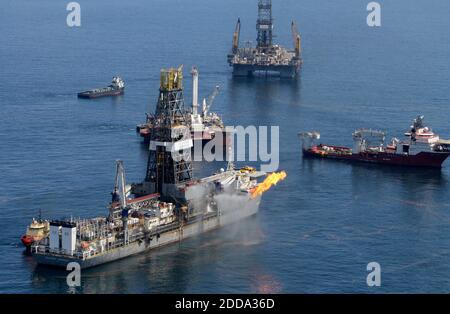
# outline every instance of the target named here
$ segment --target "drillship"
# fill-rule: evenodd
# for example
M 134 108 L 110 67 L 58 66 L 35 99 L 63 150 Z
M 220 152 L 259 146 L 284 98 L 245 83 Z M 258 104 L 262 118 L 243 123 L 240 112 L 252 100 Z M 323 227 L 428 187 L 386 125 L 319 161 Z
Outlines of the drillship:
M 88 219 L 51 220 L 49 236 L 33 244 L 31 250 L 32 255 L 39 264 L 43 264 L 64 267 L 71 262 L 78 262 L 81 268 L 88 268 L 169 244 L 237 221 L 257 213 L 262 193 L 285 177 L 284 172 L 270 174 L 259 184 L 257 178 L 266 175 L 251 168 L 235 169 L 232 163 L 211 176 L 200 179 L 193 178 L 191 158 L 191 148 L 193 144 L 184 108 L 182 69 L 175 69 L 161 70 L 160 83 L 160 90 L 149 149 L 149 155 L 145 180 L 137 184 L 126 185 L 124 166 L 121 160 L 117 162 L 115 185 L 107 216 Z
M 233 67 L 233 76 L 251 76 L 256 73 L 271 74 L 278 75 L 283 78 L 294 78 L 298 73 L 302 63 L 301 52 L 301 37 L 294 22 L 290 23 L 295 47 L 294 51 L 290 51 L 278 45 L 273 44 L 273 29 L 272 6 L 271 0 L 259 0 L 258 5 L 258 17 L 256 26 L 257 32 L 257 46 L 252 48 L 250 42 L 244 47 L 239 48 L 239 42 L 241 23 L 239 18 L 233 35 L 232 50 L 228 56 L 228 64 Z
M 112 82 L 109 86 L 103 88 L 99 88 L 81 92 L 77 94 L 79 98 L 95 98 L 107 96 L 116 96 L 124 94 L 125 85 L 123 80 L 120 77 L 116 76 L 117 77 L 113 77 Z
M 354 150 L 348 147 L 327 145 L 323 144 L 313 145 L 314 140 L 320 139 L 320 134 L 316 132 L 299 133 L 299 137 L 303 140 L 303 145 L 302 149 L 305 157 L 314 157 L 363 162 L 404 166 L 429 167 L 440 168 L 450 154 L 450 141 L 442 139 L 423 123 L 423 116 L 418 116 L 413 122 L 409 132 L 404 133 L 406 139 L 402 141 L 394 137 L 388 145 L 384 145 L 385 136 L 385 132 L 369 129 L 361 129 L 357 130 L 353 133 L 354 145 Z

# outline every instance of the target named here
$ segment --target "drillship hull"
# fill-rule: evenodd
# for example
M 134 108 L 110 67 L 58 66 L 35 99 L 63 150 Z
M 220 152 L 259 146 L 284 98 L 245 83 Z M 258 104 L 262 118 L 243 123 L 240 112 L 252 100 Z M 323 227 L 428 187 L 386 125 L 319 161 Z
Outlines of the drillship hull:
M 258 212 L 260 200 L 260 196 L 253 199 L 245 196 L 246 201 L 240 200 L 237 207 L 230 208 L 230 200 L 227 198 L 222 200 L 219 196 L 217 201 L 220 214 L 214 213 L 205 214 L 201 217 L 194 218 L 184 224 L 174 223 L 151 235 L 129 243 L 128 245 L 109 250 L 84 259 L 74 257 L 53 255 L 48 253 L 32 253 L 38 264 L 48 265 L 65 268 L 69 262 L 77 262 L 82 269 L 96 266 L 117 260 L 153 249 L 181 241 L 187 238 L 201 234 L 241 220 L 254 215 Z
M 102 97 L 109 96 L 116 96 L 123 95 L 124 93 L 124 88 L 121 88 L 117 89 L 113 89 L 106 91 L 99 92 L 91 91 L 87 91 L 78 93 L 78 98 L 85 98 L 89 99 Z
M 259 72 L 267 74 L 276 73 L 282 78 L 294 78 L 298 73 L 301 65 L 256 65 L 242 64 L 234 63 L 233 66 L 233 76 L 252 76 Z
M 450 154 L 450 152 L 423 152 L 413 155 L 406 155 L 382 152 L 380 153 L 367 153 L 337 154 L 333 153 L 323 154 L 308 149 L 303 151 L 304 157 L 309 157 L 333 159 L 350 161 L 355 162 L 362 162 L 401 166 L 420 167 L 441 168 L 443 163 Z

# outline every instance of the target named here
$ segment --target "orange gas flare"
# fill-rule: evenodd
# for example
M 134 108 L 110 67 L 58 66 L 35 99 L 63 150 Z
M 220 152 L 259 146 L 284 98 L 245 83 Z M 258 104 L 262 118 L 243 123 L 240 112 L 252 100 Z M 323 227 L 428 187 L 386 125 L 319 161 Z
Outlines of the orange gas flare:
M 275 172 L 268 175 L 266 179 L 252 190 L 251 193 L 251 197 L 254 198 L 260 195 L 261 195 L 268 190 L 274 185 L 275 185 L 280 181 L 285 179 L 287 175 L 285 171 L 282 171 L 277 173 Z

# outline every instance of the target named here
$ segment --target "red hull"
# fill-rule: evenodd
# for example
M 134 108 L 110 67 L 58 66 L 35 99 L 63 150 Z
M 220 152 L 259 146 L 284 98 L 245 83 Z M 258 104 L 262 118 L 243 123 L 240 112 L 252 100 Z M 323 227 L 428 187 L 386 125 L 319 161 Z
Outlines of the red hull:
M 26 247 L 30 247 L 32 245 L 33 241 L 33 237 L 27 235 L 23 235 L 21 238 L 21 240 L 24 246 Z
M 415 155 L 405 155 L 382 152 L 380 153 L 368 153 L 368 152 L 356 154 L 355 153 L 349 154 L 336 154 L 331 152 L 327 154 L 321 154 L 318 152 L 311 149 L 303 150 L 303 154 L 308 157 L 325 158 L 361 162 L 362 162 L 401 166 L 424 167 L 441 168 L 443 163 L 450 154 L 450 152 L 421 152 Z

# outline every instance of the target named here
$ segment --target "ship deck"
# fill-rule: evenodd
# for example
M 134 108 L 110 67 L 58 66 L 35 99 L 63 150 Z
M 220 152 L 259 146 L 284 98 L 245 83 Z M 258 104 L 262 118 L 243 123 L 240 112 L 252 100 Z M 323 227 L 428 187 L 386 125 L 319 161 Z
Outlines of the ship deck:
M 305 149 L 302 154 L 306 157 L 340 160 L 354 162 L 361 162 L 399 166 L 418 167 L 441 168 L 443 163 L 449 157 L 450 152 L 421 152 L 414 155 L 402 154 L 386 152 L 387 151 L 379 152 L 369 151 L 358 153 L 350 153 L 347 151 L 346 153 L 338 152 L 326 152 L 319 150 Z M 337 146 L 326 146 L 335 148 Z

